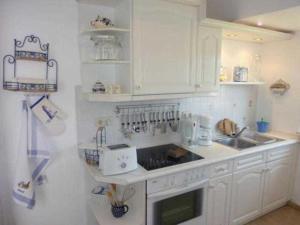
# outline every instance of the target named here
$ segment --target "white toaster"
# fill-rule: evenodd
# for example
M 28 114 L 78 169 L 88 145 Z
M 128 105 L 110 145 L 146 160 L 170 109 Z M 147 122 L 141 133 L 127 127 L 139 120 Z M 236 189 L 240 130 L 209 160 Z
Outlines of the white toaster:
M 126 173 L 131 171 L 137 169 L 138 166 L 137 161 L 137 156 L 136 147 L 132 147 L 125 144 L 119 144 L 121 145 L 117 145 L 101 147 L 99 153 L 99 167 L 104 175 L 112 175 Z

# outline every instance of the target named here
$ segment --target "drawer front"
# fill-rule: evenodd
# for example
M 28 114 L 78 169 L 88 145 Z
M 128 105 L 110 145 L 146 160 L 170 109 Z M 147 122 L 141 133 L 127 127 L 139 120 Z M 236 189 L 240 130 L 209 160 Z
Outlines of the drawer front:
M 268 152 L 267 160 L 269 161 L 273 161 L 279 159 L 285 158 L 292 157 L 293 153 L 293 152 L 292 148 L 288 147 L 281 147 L 279 148 L 273 149 Z
M 223 176 L 232 173 L 233 169 L 233 161 L 227 161 L 219 163 L 210 166 L 209 171 L 209 175 L 211 178 L 216 177 Z
M 257 153 L 259 154 L 254 154 L 247 156 L 236 159 L 234 163 L 234 170 L 238 170 L 252 167 L 253 166 L 261 164 L 266 162 L 266 153 Z
M 169 180 L 167 176 L 166 177 L 162 177 L 153 179 L 147 181 L 147 193 L 154 193 L 160 191 L 164 189 L 168 186 Z
M 164 190 L 170 189 L 176 187 L 177 187 L 191 183 L 200 182 L 198 181 L 204 180 L 208 178 L 206 171 L 206 168 L 196 168 L 194 169 L 188 170 L 180 173 L 176 173 L 169 175 L 147 180 L 147 194 L 155 193 Z

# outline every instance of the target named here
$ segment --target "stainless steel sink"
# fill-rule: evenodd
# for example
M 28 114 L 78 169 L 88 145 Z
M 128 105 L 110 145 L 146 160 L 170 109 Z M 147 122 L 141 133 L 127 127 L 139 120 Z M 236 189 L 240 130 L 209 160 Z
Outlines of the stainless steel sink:
M 219 143 L 226 146 L 234 148 L 238 150 L 242 150 L 257 146 L 259 146 L 273 143 L 281 141 L 283 141 L 284 140 L 273 137 L 262 135 L 261 135 L 257 133 L 253 133 L 251 134 L 244 135 L 242 136 L 237 138 L 225 137 L 215 140 L 215 142 Z
M 220 139 L 216 140 L 216 142 L 222 144 L 236 149 L 241 150 L 257 146 L 257 144 L 243 139 L 241 138 L 227 138 L 225 139 Z
M 284 141 L 282 139 L 274 138 L 276 137 L 267 136 L 256 133 L 249 133 L 243 136 L 243 138 L 247 140 L 253 141 L 260 145 L 263 144 L 269 144 L 280 141 Z

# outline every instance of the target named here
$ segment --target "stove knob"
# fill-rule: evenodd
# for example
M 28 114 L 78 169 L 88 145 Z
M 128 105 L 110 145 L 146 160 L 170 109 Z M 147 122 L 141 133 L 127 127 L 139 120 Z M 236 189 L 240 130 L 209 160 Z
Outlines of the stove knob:
M 124 162 L 120 165 L 122 169 L 123 169 L 127 167 L 127 164 Z

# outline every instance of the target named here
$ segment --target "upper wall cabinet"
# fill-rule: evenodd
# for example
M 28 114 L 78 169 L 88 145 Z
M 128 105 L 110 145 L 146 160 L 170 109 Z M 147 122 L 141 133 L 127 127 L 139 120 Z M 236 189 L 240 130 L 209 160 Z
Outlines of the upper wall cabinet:
M 134 3 L 133 34 L 134 64 L 133 75 L 134 79 L 133 92 L 134 95 L 155 94 L 181 93 L 191 93 L 195 91 L 196 65 L 196 52 L 197 34 L 198 12 L 197 7 L 160 0 L 136 0 Z
M 222 40 L 222 33 L 220 29 L 214 28 L 209 27 L 199 26 L 198 33 L 198 49 L 197 66 L 196 89 L 198 92 L 217 91 L 219 86 L 218 77 L 219 79 L 220 67 L 221 46 Z

